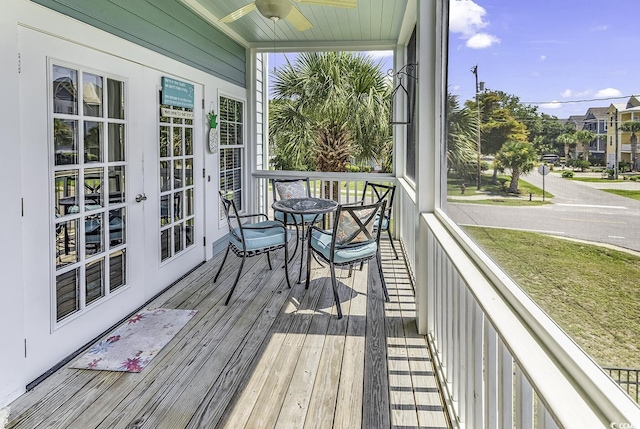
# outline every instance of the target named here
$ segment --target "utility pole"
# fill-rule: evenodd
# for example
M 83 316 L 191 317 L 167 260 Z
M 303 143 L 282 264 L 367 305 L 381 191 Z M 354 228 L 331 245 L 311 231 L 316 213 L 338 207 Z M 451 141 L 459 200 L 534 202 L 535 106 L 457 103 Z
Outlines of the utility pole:
M 477 190 L 481 190 L 481 131 L 480 126 L 481 120 L 480 111 L 479 94 L 482 89 L 483 91 L 484 82 L 478 82 L 478 66 L 477 64 L 470 70 L 475 76 L 475 92 L 477 111 Z

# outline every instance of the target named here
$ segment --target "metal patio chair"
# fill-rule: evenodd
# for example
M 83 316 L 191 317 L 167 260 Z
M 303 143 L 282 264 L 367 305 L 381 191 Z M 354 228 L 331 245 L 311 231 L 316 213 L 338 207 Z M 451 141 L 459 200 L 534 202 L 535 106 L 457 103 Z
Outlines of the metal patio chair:
M 312 254 L 316 254 L 330 266 L 334 298 L 337 308 L 338 318 L 342 318 L 342 312 L 338 293 L 335 266 L 351 266 L 355 264 L 376 259 L 385 299 L 388 303 L 389 297 L 382 269 L 380 249 L 379 244 L 382 218 L 379 213 L 385 213 L 386 199 L 373 204 L 357 206 L 351 205 L 339 205 L 336 213 L 332 231 L 324 230 L 315 226 L 311 226 L 308 242 L 307 271 L 307 277 L 305 287 L 309 287 L 310 271 Z
M 386 231 L 391 244 L 394 255 L 396 260 L 399 259 L 390 230 L 391 217 L 393 201 L 396 187 L 395 185 L 386 185 L 375 183 L 371 183 L 367 181 L 365 184 L 361 204 L 364 204 L 368 195 L 372 195 L 374 202 L 377 201 L 387 200 L 386 208 L 383 212 L 382 222 L 381 225 L 382 231 Z
M 272 269 L 269 252 L 283 248 L 285 253 L 285 275 L 288 287 L 291 288 L 288 270 L 288 241 L 290 237 L 290 233 L 283 222 L 275 220 L 269 220 L 267 214 L 249 214 L 239 215 L 231 194 L 219 192 L 229 229 L 229 242 L 222 262 L 214 279 L 215 284 L 231 249 L 237 256 L 242 258 L 236 278 L 224 304 L 227 305 L 238 283 L 246 258 L 266 253 L 269 269 Z M 256 222 L 251 222 L 247 220 L 264 218 L 264 220 Z

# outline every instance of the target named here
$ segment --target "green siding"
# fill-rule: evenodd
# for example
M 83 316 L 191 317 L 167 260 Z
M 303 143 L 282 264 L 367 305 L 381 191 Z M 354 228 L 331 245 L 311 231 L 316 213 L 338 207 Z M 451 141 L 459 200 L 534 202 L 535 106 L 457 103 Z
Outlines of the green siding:
M 228 37 L 177 0 L 32 0 L 35 2 L 115 35 L 189 65 L 242 87 L 246 87 L 245 75 L 246 71 L 246 63 L 245 48 Z

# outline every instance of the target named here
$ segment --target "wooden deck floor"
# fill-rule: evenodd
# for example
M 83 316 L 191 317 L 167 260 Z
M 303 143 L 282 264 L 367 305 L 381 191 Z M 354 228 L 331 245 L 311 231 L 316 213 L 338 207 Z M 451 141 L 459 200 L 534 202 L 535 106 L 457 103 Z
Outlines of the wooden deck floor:
M 447 428 L 446 422 L 425 339 L 417 334 L 414 316 L 414 296 L 403 261 L 393 261 L 390 247 L 386 241 L 383 248 L 383 268 L 391 299 L 390 303 L 384 303 L 375 263 L 349 277 L 346 270 L 339 272 L 340 293 L 344 318 L 337 320 L 331 292 L 329 270 L 314 262 L 310 289 L 295 283 L 297 273 L 291 276 L 293 289 L 287 288 L 282 267 L 282 252 L 278 252 L 273 271 L 267 270 L 265 256 L 247 259 L 242 277 L 229 305 L 224 307 L 224 299 L 231 286 L 240 259 L 231 254 L 219 282 L 213 285 L 213 276 L 221 260 L 220 255 L 200 267 L 152 303 L 152 307 L 195 309 L 199 312 L 140 374 L 62 368 L 12 404 L 8 428 L 273 428 Z

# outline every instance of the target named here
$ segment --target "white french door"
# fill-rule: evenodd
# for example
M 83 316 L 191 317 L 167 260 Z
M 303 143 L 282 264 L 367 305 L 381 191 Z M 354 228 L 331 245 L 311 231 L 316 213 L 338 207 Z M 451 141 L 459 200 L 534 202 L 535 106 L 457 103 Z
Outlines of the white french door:
M 193 119 L 168 120 L 160 115 L 158 92 L 161 73 L 111 55 L 22 27 L 19 33 L 21 58 L 20 103 L 24 212 L 25 292 L 25 351 L 27 377 L 35 378 L 138 307 L 204 258 L 203 226 L 202 177 L 193 172 L 201 170 L 202 136 L 202 110 L 191 108 Z M 196 101 L 202 97 L 202 86 L 194 85 Z

